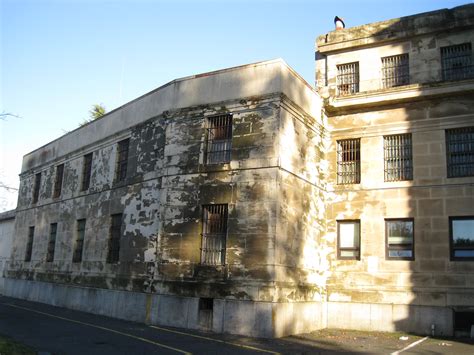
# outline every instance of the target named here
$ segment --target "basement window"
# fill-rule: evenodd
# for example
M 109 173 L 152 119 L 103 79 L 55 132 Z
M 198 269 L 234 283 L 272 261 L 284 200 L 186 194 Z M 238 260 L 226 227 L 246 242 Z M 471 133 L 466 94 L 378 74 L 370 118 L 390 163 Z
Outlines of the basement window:
M 216 164 L 229 163 L 231 159 L 232 137 L 232 114 L 227 114 L 207 118 L 207 137 L 206 160 L 207 165 Z
M 404 218 L 400 219 L 385 219 L 386 229 L 386 255 L 387 259 L 396 260 L 414 260 L 414 220 L 411 218 Z
M 121 235 L 122 220 L 123 216 L 122 214 L 115 214 L 111 216 L 111 220 L 110 233 L 108 244 L 108 248 L 107 263 L 117 263 L 119 260 L 120 243 Z
M 339 96 L 350 95 L 359 92 L 359 63 L 357 62 L 337 65 L 337 92 Z
M 83 156 L 83 163 L 82 178 L 81 191 L 84 191 L 88 189 L 90 185 L 91 174 L 92 164 L 93 152 Z
M 409 84 L 409 59 L 408 54 L 400 54 L 402 55 L 397 55 L 385 57 L 381 58 L 382 64 L 382 84 L 383 88 L 388 88 L 405 85 Z
M 129 151 L 129 145 L 130 139 L 126 139 L 119 142 L 117 146 L 117 159 L 116 168 L 115 181 L 120 182 L 125 180 L 127 176 L 128 159 Z
M 474 216 L 464 216 L 460 217 L 449 217 L 450 229 L 450 252 L 451 260 L 474 260 Z
M 64 164 L 61 164 L 56 167 L 56 173 L 54 185 L 53 198 L 57 198 L 60 197 L 62 190 L 63 177 L 64 169 Z
M 412 146 L 412 134 L 399 134 L 397 135 L 384 136 L 384 178 L 386 182 L 396 181 L 411 180 L 413 179 L 413 169 Z
M 77 220 L 76 227 L 77 227 L 76 232 L 76 238 L 73 251 L 73 263 L 77 263 L 82 261 L 83 248 L 85 233 L 86 219 L 79 219 L 81 220 Z
M 462 128 L 458 128 L 446 130 L 446 143 L 447 165 L 447 174 L 448 178 L 474 176 L 474 127 L 464 127 Z
M 337 253 L 338 259 L 349 259 L 360 260 L 360 220 L 342 220 L 337 222 L 338 246 Z
M 50 233 L 48 243 L 47 255 L 46 260 L 48 262 L 52 262 L 54 259 L 55 248 L 57 232 L 57 223 L 54 223 L 50 224 Z
M 471 43 L 464 43 L 458 45 L 448 46 L 440 48 L 441 54 L 442 78 L 444 80 L 460 80 L 472 78 L 474 77 L 474 68 L 472 64 L 472 52 Z
M 34 226 L 30 226 L 28 232 L 28 237 L 26 246 L 25 257 L 24 261 L 26 262 L 30 262 L 32 257 L 33 242 L 34 236 L 34 232 L 35 228 Z
M 337 164 L 337 184 L 356 184 L 360 183 L 360 139 L 347 139 L 343 140 L 337 141 L 337 155 L 338 159 Z
M 200 298 L 199 301 L 199 311 L 213 311 L 213 298 Z
M 201 264 L 210 265 L 225 265 L 225 259 L 226 239 L 227 231 L 228 207 L 227 204 L 215 204 L 211 205 L 203 205 L 202 235 L 201 258 Z
M 474 310 L 458 311 L 454 310 L 454 324 L 455 336 L 469 337 L 472 326 L 474 326 Z
M 32 202 L 33 204 L 37 203 L 39 199 L 39 195 L 41 183 L 41 173 L 36 173 L 35 176 L 35 180 L 33 194 L 33 198 Z

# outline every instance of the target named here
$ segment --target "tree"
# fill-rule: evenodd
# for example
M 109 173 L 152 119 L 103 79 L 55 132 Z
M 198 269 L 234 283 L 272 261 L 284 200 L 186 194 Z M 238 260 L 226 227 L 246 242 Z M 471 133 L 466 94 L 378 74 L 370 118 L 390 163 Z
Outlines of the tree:
M 95 120 L 101 118 L 102 116 L 106 114 L 106 110 L 105 106 L 102 105 L 104 104 L 94 104 L 89 112 L 90 116 L 90 120 Z
M 81 123 L 78 125 L 81 127 L 92 121 L 99 119 L 107 113 L 107 111 L 104 105 L 102 104 L 93 104 L 91 109 L 89 111 L 89 119 L 86 119 Z
M 6 120 L 6 118 L 11 117 L 21 118 L 20 117 L 20 116 L 7 112 L 3 111 L 4 112 L 0 113 L 0 120 Z

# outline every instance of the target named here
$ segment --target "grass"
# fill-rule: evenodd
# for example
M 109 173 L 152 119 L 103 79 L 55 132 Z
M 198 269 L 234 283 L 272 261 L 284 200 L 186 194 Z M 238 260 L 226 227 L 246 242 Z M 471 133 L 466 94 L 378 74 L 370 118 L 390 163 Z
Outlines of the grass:
M 26 346 L 13 340 L 10 338 L 2 336 L 0 336 L 0 355 L 34 355 L 37 353 L 33 349 Z

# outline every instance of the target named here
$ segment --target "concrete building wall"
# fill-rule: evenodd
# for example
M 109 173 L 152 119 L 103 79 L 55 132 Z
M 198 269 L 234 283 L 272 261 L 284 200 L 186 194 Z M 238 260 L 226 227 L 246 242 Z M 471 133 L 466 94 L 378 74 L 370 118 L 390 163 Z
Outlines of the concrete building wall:
M 58 144 L 69 147 L 79 144 L 74 133 L 66 136 L 26 156 L 21 181 L 13 260 L 7 273 L 13 282 L 6 283 L 9 294 L 41 301 L 50 299 L 49 294 L 60 286 L 58 303 L 93 312 L 111 297 L 124 305 L 114 310 L 106 306 L 102 313 L 127 319 L 129 306 L 121 295 L 111 296 L 112 291 L 130 291 L 137 300 L 140 317 L 161 324 L 196 327 L 249 335 L 280 336 L 321 326 L 321 322 L 313 322 L 322 311 L 321 281 L 306 277 L 308 250 L 303 255 L 295 240 L 293 255 L 282 258 L 287 248 L 285 237 L 276 233 L 279 212 L 281 165 L 316 182 L 321 179 L 313 168 L 323 154 L 321 146 L 301 161 L 294 155 L 294 166 L 281 157 L 286 148 L 296 145 L 300 155 L 306 144 L 322 144 L 322 129 L 314 130 L 311 126 L 322 119 L 310 114 L 321 106 L 315 95 L 301 79 L 281 61 L 263 64 L 267 91 L 278 91 L 251 96 L 235 96 L 230 100 L 170 109 L 142 122 L 141 113 L 150 109 L 142 101 L 136 125 L 129 127 L 128 121 L 118 117 L 125 114 L 127 106 L 102 118 L 93 133 L 83 128 L 84 141 L 92 141 L 75 149 L 56 151 Z M 227 204 L 228 210 L 225 263 L 221 265 L 204 265 L 201 260 L 201 245 L 203 226 L 203 204 Z M 207 118 L 232 113 L 232 140 L 231 161 L 223 164 L 206 164 Z M 120 261 L 116 264 L 107 262 L 112 214 L 123 213 Z M 256 78 L 248 66 L 233 74 L 234 85 L 229 86 L 230 93 L 242 95 L 253 92 Z M 127 175 L 124 181 L 116 182 L 115 175 L 119 141 L 130 138 Z M 151 311 L 148 317 L 141 292 L 177 304 L 158 316 Z M 72 262 L 79 219 L 86 219 L 84 249 L 81 262 Z M 207 90 L 210 83 L 199 83 L 201 79 L 195 77 L 179 81 L 179 85 L 198 95 Z M 82 191 L 84 155 L 93 153 L 90 187 Z M 59 198 L 53 197 L 56 166 L 63 163 L 65 167 L 62 192 Z M 51 223 L 58 223 L 53 262 L 46 261 Z M 283 142 L 285 129 L 290 121 L 298 125 L 299 141 Z M 301 239 L 315 249 L 317 236 L 306 221 Z M 219 85 L 232 70 L 207 74 L 214 86 Z M 34 226 L 32 261 L 25 261 L 29 230 Z M 202 298 L 212 298 L 212 316 L 198 309 Z M 101 138 L 100 125 L 113 125 L 117 133 Z M 38 203 L 33 201 L 36 174 L 41 174 Z M 168 93 L 165 88 L 152 93 L 159 100 Z M 293 312 L 300 312 L 301 320 L 296 322 L 288 317 Z M 298 208 L 299 198 L 294 198 L 288 208 Z M 92 306 L 86 302 L 92 292 L 96 296 Z M 212 100 L 227 97 L 227 93 L 219 93 Z M 292 279 L 283 278 L 281 270 L 292 275 Z M 74 303 L 61 299 L 70 293 Z M 299 302 L 290 308 L 280 303 Z M 248 317 L 254 317 L 258 334 Z M 322 193 L 315 191 L 322 205 Z M 195 320 L 184 324 L 182 318 Z M 302 290 L 295 296 L 294 287 Z
M 7 268 L 10 257 L 14 235 L 15 210 L 0 213 L 0 294 L 4 293 L 3 292 L 4 286 L 4 269 Z

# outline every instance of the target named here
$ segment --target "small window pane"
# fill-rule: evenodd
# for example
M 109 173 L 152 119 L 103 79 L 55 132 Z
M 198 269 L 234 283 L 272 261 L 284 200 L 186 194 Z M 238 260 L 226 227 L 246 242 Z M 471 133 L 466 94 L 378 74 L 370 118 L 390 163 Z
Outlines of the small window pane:
M 474 259 L 474 217 L 450 217 L 450 222 L 451 253 L 452 258 L 457 258 L 466 260 L 470 260 Z
M 342 64 L 337 66 L 337 91 L 339 96 L 350 95 L 359 92 L 359 65 L 358 61 L 353 63 Z
M 474 77 L 474 70 L 472 64 L 472 52 L 471 43 L 465 43 L 457 45 L 449 46 L 445 47 L 441 47 L 441 54 L 442 76 L 443 80 L 460 80 L 472 78 Z
M 391 219 L 386 221 L 386 239 L 387 257 L 390 259 L 402 259 L 409 260 L 414 259 L 414 223 L 412 219 Z
M 39 199 L 39 195 L 41 183 L 41 173 L 36 173 L 35 176 L 35 181 L 33 195 L 33 203 L 37 203 Z
M 338 231 L 338 259 L 359 259 L 360 255 L 360 221 L 358 220 L 349 221 L 337 221 Z
M 474 127 L 464 127 L 462 128 L 458 128 L 446 130 L 446 143 L 447 165 L 447 172 L 448 178 L 474 176 Z
M 82 180 L 81 191 L 84 191 L 88 189 L 90 185 L 91 172 L 92 168 L 92 161 L 93 153 L 89 153 L 83 157 L 83 163 Z
M 130 139 L 126 139 L 119 142 L 117 148 L 117 159 L 116 168 L 115 181 L 118 182 L 126 180 L 127 174 L 128 163 L 129 147 Z
M 401 134 L 397 135 L 384 136 L 384 180 L 388 182 L 393 181 L 411 180 L 413 176 L 412 149 L 412 138 L 411 134 Z
M 349 139 L 337 141 L 337 184 L 356 184 L 360 183 L 360 139 Z
M 389 250 L 389 257 L 394 258 L 412 258 L 412 251 L 410 250 Z
M 214 204 L 212 205 L 203 205 L 203 216 L 201 254 L 201 263 L 209 265 L 225 265 L 226 238 L 227 234 L 228 204 Z
M 61 164 L 56 167 L 56 173 L 54 187 L 53 198 L 57 198 L 61 195 L 63 179 L 64 168 L 64 164 Z
M 351 223 L 340 223 L 340 244 L 341 248 L 350 247 L 359 247 L 359 224 L 355 222 Z
M 409 84 L 409 69 L 408 54 L 401 54 L 382 58 L 382 77 L 383 75 L 382 83 L 384 88 L 388 88 L 393 87 Z
M 232 138 L 232 115 L 229 114 L 209 117 L 207 121 L 208 128 L 207 129 L 207 140 L 206 163 L 209 164 L 218 164 L 227 163 L 231 161 Z

